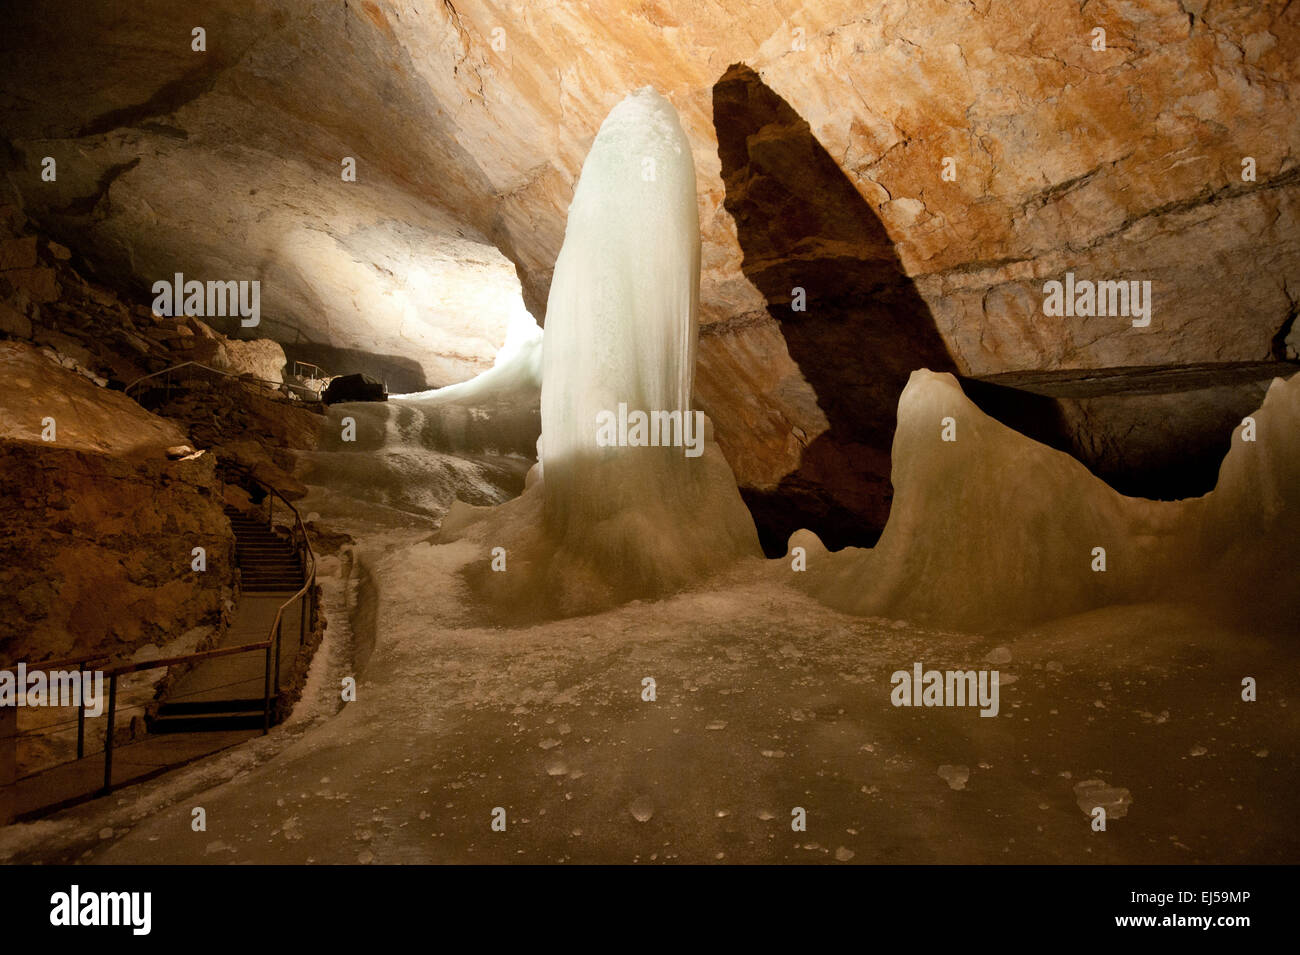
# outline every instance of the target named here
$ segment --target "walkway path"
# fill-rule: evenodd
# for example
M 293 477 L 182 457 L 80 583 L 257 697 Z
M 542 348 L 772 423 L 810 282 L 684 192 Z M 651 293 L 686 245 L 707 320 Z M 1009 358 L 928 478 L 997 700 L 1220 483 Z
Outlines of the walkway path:
M 151 778 L 168 770 L 243 742 L 263 732 L 266 655 L 262 650 L 204 660 L 176 681 L 144 738 L 113 747 L 112 788 Z M 229 512 L 237 540 L 237 557 L 241 570 L 241 596 L 231 626 L 215 647 L 232 647 L 267 640 L 278 610 L 302 585 L 302 570 L 292 547 L 262 523 Z M 104 786 L 104 753 L 100 750 L 16 781 L 12 795 L 15 817 L 36 817 L 96 795 Z M 300 600 L 284 610 L 281 626 L 279 672 L 286 677 L 293 671 L 304 633 Z

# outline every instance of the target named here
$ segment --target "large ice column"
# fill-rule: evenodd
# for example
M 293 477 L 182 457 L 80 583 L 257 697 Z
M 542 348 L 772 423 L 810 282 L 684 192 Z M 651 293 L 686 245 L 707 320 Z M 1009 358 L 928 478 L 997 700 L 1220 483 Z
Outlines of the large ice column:
M 630 495 L 651 492 L 654 486 L 677 479 L 687 463 L 681 449 L 597 447 L 597 415 L 617 412 L 620 404 L 631 410 L 690 413 L 696 347 L 700 244 L 694 168 L 689 145 L 672 105 L 649 86 L 626 97 L 603 122 L 583 167 L 569 212 L 564 243 L 555 267 L 549 296 L 543 357 L 542 418 L 542 456 L 548 525 L 557 529 L 571 520 L 598 520 L 635 501 Z M 633 479 L 631 487 L 610 486 L 615 479 Z
M 564 243 L 554 270 L 542 349 L 540 476 L 520 499 L 489 514 L 453 508 L 443 526 L 444 541 L 468 535 L 511 552 L 511 572 L 479 574 L 477 585 L 492 603 L 524 613 L 570 614 L 599 609 L 624 600 L 662 595 L 687 587 L 738 557 L 761 555 L 753 522 L 739 495 L 732 472 L 711 438 L 711 424 L 691 408 L 696 347 L 700 244 L 694 169 L 690 147 L 673 107 L 647 87 L 627 96 L 606 118 L 586 160 L 570 207 Z

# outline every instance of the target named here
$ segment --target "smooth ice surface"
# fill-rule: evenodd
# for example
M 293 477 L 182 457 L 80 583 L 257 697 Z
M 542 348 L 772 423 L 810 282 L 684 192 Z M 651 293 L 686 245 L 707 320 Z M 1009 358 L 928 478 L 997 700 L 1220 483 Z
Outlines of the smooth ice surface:
M 631 94 L 612 110 L 596 136 L 577 185 L 551 287 L 542 355 L 540 468 L 524 497 L 489 516 L 459 507 L 447 516 L 443 540 L 466 534 L 489 546 L 504 546 L 518 555 L 509 573 L 483 573 L 479 589 L 491 604 L 527 613 L 578 613 L 630 599 L 660 595 L 688 587 L 733 559 L 760 554 L 752 519 L 740 498 L 732 472 L 711 438 L 711 425 L 691 410 L 696 346 L 700 245 L 694 168 L 689 144 L 672 105 L 649 87 Z M 649 416 L 660 413 L 701 422 L 702 454 L 686 454 L 690 435 L 678 433 L 670 446 L 601 446 L 596 439 L 600 415 L 616 415 L 620 407 Z
M 1299 728 L 1300 667 L 1294 642 L 1229 628 L 1186 606 L 1119 606 L 992 639 L 839 613 L 799 592 L 781 562 L 746 562 L 691 594 L 503 631 L 485 623 L 462 593 L 461 568 L 479 557 L 471 543 L 435 547 L 399 534 L 358 532 L 355 558 L 326 560 L 327 640 L 294 721 L 229 752 L 39 822 L 0 829 L 0 861 L 62 863 L 297 863 L 716 862 L 830 862 L 844 846 L 858 863 L 1296 863 L 1294 816 Z M 1001 715 L 990 720 L 962 707 L 894 708 L 888 674 L 915 659 L 942 669 L 978 667 L 996 643 L 1009 649 L 1020 679 L 1003 687 Z M 1095 780 L 1129 792 L 1133 807 L 1100 838 L 1079 805 L 1075 783 Z M 358 640 L 368 621 L 374 650 L 365 664 L 331 652 L 350 622 Z M 1245 705 L 1231 692 L 1236 674 L 1268 674 L 1268 693 Z M 790 832 L 790 807 L 811 807 L 809 833 Z M 357 676 L 359 699 L 340 708 L 339 679 Z M 938 773 L 939 766 L 966 766 L 970 776 L 959 790 Z M 639 702 L 641 680 L 652 673 L 659 685 L 657 702 Z M 490 809 L 507 807 L 508 832 L 490 830 Z M 209 832 L 191 832 L 191 810 L 207 809 Z M 1198 741 L 1210 747 L 1206 757 L 1186 756 Z
M 621 459 L 635 460 L 631 468 L 643 470 L 646 456 L 680 465 L 681 454 L 624 455 L 595 448 L 596 416 L 625 402 L 629 409 L 687 411 L 691 408 L 696 344 L 700 245 L 694 169 L 689 146 L 672 105 L 648 87 L 626 97 L 607 117 L 593 143 L 570 206 L 564 244 L 557 260 L 548 302 L 546 342 L 543 353 L 543 474 L 548 477 L 547 515 L 580 506 L 587 491 L 596 514 L 612 509 L 601 468 Z
M 427 407 L 448 403 L 469 404 L 489 404 L 511 399 L 524 400 L 530 397 L 535 404 L 541 383 L 541 362 L 543 334 L 532 315 L 520 303 L 511 314 L 507 327 L 506 339 L 491 368 L 469 380 L 440 388 L 394 396 L 408 402 L 415 402 Z
M 857 614 L 886 616 L 972 629 L 989 629 L 1060 617 L 1112 604 L 1179 599 L 1220 610 L 1236 620 L 1293 627 L 1300 605 L 1300 582 L 1295 573 L 1295 542 L 1300 528 L 1300 376 L 1274 380 L 1254 418 L 1255 441 L 1244 440 L 1243 426 L 1236 429 L 1215 490 L 1200 498 L 1166 503 L 1118 494 L 1069 455 L 1041 445 L 990 418 L 969 401 L 952 375 L 918 370 L 901 396 L 893 451 L 895 495 L 888 523 L 876 547 L 827 553 L 811 531 L 798 531 L 789 542 L 808 551 L 808 568 L 798 581 L 830 606 Z M 956 441 L 943 441 L 944 420 L 954 421 Z M 1105 550 L 1105 570 L 1098 568 L 1096 547 Z
M 315 512 L 345 526 L 360 513 L 366 520 L 396 526 L 436 526 L 454 500 L 485 506 L 502 503 L 523 491 L 525 475 L 533 463 L 539 428 L 538 404 L 542 331 L 521 303 L 510 320 L 506 340 L 492 368 L 467 381 L 439 389 L 390 396 L 388 402 L 353 402 L 333 405 L 328 409 L 319 451 L 300 453 L 300 476 L 313 485 L 303 513 Z M 354 420 L 354 441 L 343 440 L 345 418 Z

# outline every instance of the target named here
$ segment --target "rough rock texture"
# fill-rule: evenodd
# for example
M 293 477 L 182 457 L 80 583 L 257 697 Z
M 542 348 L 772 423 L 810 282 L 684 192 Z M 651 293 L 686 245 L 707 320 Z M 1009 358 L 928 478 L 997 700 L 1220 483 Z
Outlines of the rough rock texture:
M 229 340 L 219 343 L 211 366 L 238 374 L 246 374 L 264 381 L 279 383 L 283 381 L 285 358 L 284 350 L 278 343 L 265 339 L 248 341 Z
M 219 464 L 246 469 L 289 496 L 300 496 L 305 490 L 293 476 L 294 458 L 286 449 L 314 449 L 321 420 L 319 412 L 264 385 L 235 380 L 192 367 L 172 368 L 188 361 L 267 382 L 282 382 L 286 356 L 280 344 L 266 339 L 234 340 L 195 317 L 165 318 L 140 305 L 130 306 L 112 290 L 83 279 L 72 265 L 70 250 L 33 234 L 16 208 L 0 208 L 0 229 L 14 233 L 11 238 L 0 238 L 0 259 L 23 267 L 18 271 L 0 269 L 0 293 L 0 333 L 40 345 L 45 356 L 101 386 L 125 387 L 152 372 L 170 369 L 165 377 L 154 377 L 131 389 L 131 396 L 185 428 L 185 438 L 168 424 L 166 435 L 182 439 L 169 442 L 218 452 Z M 101 396 L 80 412 L 94 424 L 93 432 L 119 434 L 112 412 L 126 408 L 132 420 L 141 409 L 117 393 Z M 33 301 L 24 273 L 49 272 L 59 293 L 52 300 Z M 235 467 L 223 467 L 222 476 L 232 481 L 240 478 Z M 167 442 L 146 427 L 148 439 Z M 83 437 L 104 451 L 92 433 Z M 41 416 L 23 422 L 29 429 Z
M 145 284 L 179 270 L 196 277 L 263 280 L 264 332 L 322 364 L 370 351 L 442 384 L 485 368 L 501 339 L 514 276 L 494 245 L 518 266 L 527 303 L 540 317 L 577 172 L 601 119 L 628 90 L 653 83 L 680 112 L 698 169 L 703 251 L 700 399 L 716 423 L 719 442 L 756 508 L 791 509 L 869 530 L 884 503 L 879 441 L 857 440 L 886 421 L 849 420 L 827 404 L 826 382 L 909 363 L 875 338 L 853 346 L 832 336 L 777 336 L 774 318 L 796 277 L 808 292 L 808 322 L 833 323 L 846 307 L 821 209 L 799 201 L 781 210 L 751 195 L 758 215 L 780 212 L 771 229 L 808 235 L 819 248 L 772 246 L 755 283 L 746 278 L 747 229 L 727 208 L 725 143 L 742 139 L 773 168 L 801 169 L 790 141 L 735 127 L 736 111 L 715 110 L 715 87 L 733 64 L 745 64 L 800 117 L 868 213 L 869 264 L 891 259 L 909 280 L 907 324 L 922 303 L 958 374 L 981 376 L 1020 371 L 1252 361 L 1285 356 L 1300 291 L 1300 126 L 1294 119 L 1300 8 L 1284 0 L 1222 6 L 1197 0 L 1020 5 L 934 0 L 805 0 L 781 5 L 594 0 L 589 3 L 377 0 L 339 4 L 220 0 L 197 14 L 175 0 L 120 4 L 91 0 L 71 28 L 51 1 L 24 5 L 0 37 L 0 103 L 12 182 L 29 213 L 101 265 Z M 1071 270 L 1082 278 L 1151 280 L 1156 310 L 1147 329 L 1114 317 L 1048 318 L 1041 313 L 1042 284 Z M 1122 420 L 1093 416 L 1082 446 L 1129 441 Z M 58 181 L 40 180 L 42 157 L 58 159 Z M 357 158 L 357 182 L 340 180 L 342 157 Z M 190 49 L 193 26 L 207 29 L 206 52 Z M 1195 442 L 1219 426 L 1191 416 Z M 1092 48 L 1094 27 L 1106 30 L 1106 50 Z M 1253 159 L 1255 180 L 1242 180 L 1244 158 Z M 862 242 L 842 252 L 860 265 Z M 32 274 L 33 295 L 51 292 Z
M 259 379 L 264 382 L 283 383 L 286 360 L 283 347 L 277 342 L 267 339 L 238 340 L 229 338 L 196 317 L 172 319 L 163 318 L 158 320 L 165 331 L 166 339 L 173 354 L 178 360 L 194 361 L 216 369 Z
M 803 120 L 748 67 L 732 65 L 714 87 L 714 112 L 728 211 L 735 221 L 744 255 L 743 273 L 764 295 L 784 337 L 789 354 L 815 394 L 827 426 L 804 436 L 790 470 L 775 489 L 750 491 L 751 507 L 763 514 L 770 535 L 781 514 L 819 528 L 828 545 L 836 548 L 871 535 L 885 525 L 891 497 L 888 450 L 892 440 L 896 402 L 912 370 L 919 365 L 945 371 L 955 367 L 931 314 L 902 268 L 885 227 Z M 733 443 L 745 440 L 743 433 L 732 434 Z
M 71 250 L 36 233 L 15 206 L 0 207 L 0 334 L 50 348 L 66 366 L 101 385 L 111 381 L 121 388 L 148 374 L 187 360 L 279 383 L 285 362 L 283 347 L 268 339 L 232 340 L 194 317 L 165 318 L 100 283 L 85 280 L 73 264 Z
M 0 398 L 0 512 L 0 592 L 11 609 L 0 624 L 0 659 L 37 661 L 81 652 L 128 656 L 146 644 L 168 644 L 198 625 L 219 625 L 234 584 L 234 539 L 224 513 L 212 454 L 171 462 L 164 449 L 184 443 L 184 435 L 171 423 L 154 416 L 120 394 L 98 387 L 28 345 L 0 342 L 0 374 L 7 386 Z M 193 547 L 207 549 L 207 572 L 191 570 Z M 54 441 L 42 441 L 45 418 L 54 418 Z

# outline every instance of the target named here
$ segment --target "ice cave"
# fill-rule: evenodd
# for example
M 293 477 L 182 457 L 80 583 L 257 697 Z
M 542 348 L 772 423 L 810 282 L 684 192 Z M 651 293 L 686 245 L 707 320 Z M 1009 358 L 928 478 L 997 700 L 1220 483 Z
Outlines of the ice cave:
M 0 48 L 0 594 L 0 864 L 149 864 L 1296 864 L 1300 764 L 1300 126 L 1294 118 L 1300 19 L 1289 4 L 999 5 L 802 0 L 793 4 L 375 2 L 324 4 L 88 0 L 73 24 L 39 0 L 11 13 Z

